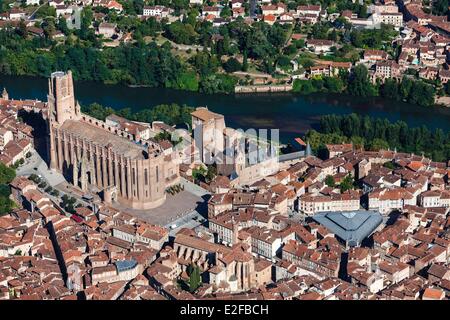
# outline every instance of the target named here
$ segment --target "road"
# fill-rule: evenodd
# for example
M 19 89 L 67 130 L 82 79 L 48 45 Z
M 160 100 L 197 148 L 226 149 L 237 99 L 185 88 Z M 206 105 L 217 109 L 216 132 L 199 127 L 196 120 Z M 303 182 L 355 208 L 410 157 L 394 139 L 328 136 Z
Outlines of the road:
M 39 9 L 46 4 L 42 4 L 36 8 L 28 17 L 27 19 L 29 20 L 33 20 L 34 18 L 34 16 Z
M 171 45 L 176 49 L 182 51 L 186 51 L 190 50 L 195 51 L 197 50 L 202 51 L 204 50 L 204 47 L 203 46 L 195 45 L 191 45 L 177 44 L 173 42 L 171 42 Z M 208 46 L 207 49 L 206 47 L 207 51 L 209 51 L 211 50 Z
M 241 76 L 248 76 L 258 78 L 273 79 L 271 75 L 269 74 L 263 73 L 247 72 L 241 71 L 237 71 L 233 73 L 233 74 Z
M 257 2 L 259 1 L 255 0 L 250 0 L 250 17 L 254 18 L 255 16 L 256 18 Z

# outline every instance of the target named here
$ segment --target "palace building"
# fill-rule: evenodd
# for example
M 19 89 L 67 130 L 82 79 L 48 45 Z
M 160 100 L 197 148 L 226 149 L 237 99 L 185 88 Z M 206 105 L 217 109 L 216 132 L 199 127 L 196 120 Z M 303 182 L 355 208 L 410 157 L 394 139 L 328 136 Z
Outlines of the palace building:
M 165 201 L 166 195 L 165 191 L 167 187 L 179 182 L 179 171 L 178 164 L 173 158 L 175 154 L 165 151 L 155 140 L 149 139 L 143 140 L 138 130 L 131 130 L 113 125 L 81 113 L 79 104 L 75 101 L 72 75 L 70 71 L 66 72 L 53 72 L 49 81 L 48 105 L 49 111 L 50 155 L 50 168 L 60 172 L 75 186 L 86 192 L 98 192 L 103 194 L 103 200 L 107 203 L 117 202 L 125 206 L 135 209 L 149 209 L 159 206 Z

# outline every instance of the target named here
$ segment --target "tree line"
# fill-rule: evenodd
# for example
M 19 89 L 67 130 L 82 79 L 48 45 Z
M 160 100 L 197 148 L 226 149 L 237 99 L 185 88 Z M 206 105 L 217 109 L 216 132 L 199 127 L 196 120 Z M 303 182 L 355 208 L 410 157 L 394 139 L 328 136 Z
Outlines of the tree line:
M 137 112 L 133 112 L 131 108 L 124 108 L 116 110 L 110 107 L 106 107 L 97 103 L 93 103 L 89 105 L 82 105 L 81 108 L 82 112 L 103 121 L 112 113 L 130 120 L 135 121 L 150 123 L 154 121 L 162 121 L 169 125 L 186 125 L 191 127 L 191 114 L 195 109 L 192 107 L 185 105 L 179 105 L 174 103 L 169 105 L 167 104 L 162 104 L 151 108 L 147 108 Z
M 399 101 L 404 101 L 409 103 L 427 107 L 435 104 L 435 99 L 436 91 L 434 86 L 422 80 L 406 75 L 400 80 L 390 78 L 386 79 L 383 83 L 379 81 L 372 83 L 367 68 L 363 65 L 358 65 L 353 69 L 351 73 L 341 71 L 337 77 L 315 77 L 309 80 L 295 80 L 293 84 L 293 91 L 303 94 L 309 94 L 317 92 L 346 93 L 353 96 L 370 97 L 379 96 Z
M 410 127 L 403 121 L 390 122 L 390 120 L 358 115 L 353 113 L 348 115 L 326 115 L 320 118 L 320 128 L 317 130 L 311 130 L 307 133 L 306 137 L 314 151 L 320 154 L 324 151 L 325 144 L 332 143 L 346 143 L 351 142 L 357 147 L 364 147 L 365 150 L 395 149 L 400 152 L 406 152 L 420 155 L 423 154 L 435 161 L 444 162 L 450 160 L 450 131 L 445 131 L 439 128 L 430 131 L 426 126 L 414 127 Z
M 0 162 L 0 216 L 1 216 L 11 211 L 15 206 L 14 202 L 10 198 L 11 193 L 9 183 L 15 178 L 16 174 L 14 168 L 9 167 L 4 164 Z
M 195 91 L 207 93 L 225 93 L 234 92 L 234 86 L 237 81 L 232 75 L 218 73 L 217 68 L 212 68 L 208 74 L 200 73 L 198 68 L 182 61 L 171 52 L 171 45 L 167 42 L 159 46 L 154 42 L 146 43 L 142 41 L 134 43 L 123 43 L 116 47 L 107 47 L 100 50 L 94 42 L 86 41 L 85 42 L 68 40 L 64 43 L 57 44 L 53 39 L 35 37 L 28 39 L 26 35 L 22 36 L 19 29 L 13 30 L 0 30 L 0 72 L 9 75 L 27 75 L 47 77 L 55 70 L 72 70 L 74 80 L 88 80 L 114 84 L 119 83 L 130 85 L 142 85 L 152 87 L 162 87 Z

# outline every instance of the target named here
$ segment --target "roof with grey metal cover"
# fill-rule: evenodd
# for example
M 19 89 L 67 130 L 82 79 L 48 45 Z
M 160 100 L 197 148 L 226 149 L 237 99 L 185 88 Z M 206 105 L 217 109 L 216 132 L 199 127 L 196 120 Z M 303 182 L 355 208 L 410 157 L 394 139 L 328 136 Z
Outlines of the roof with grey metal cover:
M 117 268 L 118 271 L 121 272 L 133 269 L 137 264 L 137 262 L 133 259 L 129 260 L 126 260 L 114 262 Z
M 350 246 L 354 246 L 360 244 L 362 240 L 370 235 L 383 221 L 382 216 L 379 212 L 360 210 L 359 211 L 343 212 L 325 212 L 316 214 L 313 219 L 327 228 L 343 240 L 347 242 Z

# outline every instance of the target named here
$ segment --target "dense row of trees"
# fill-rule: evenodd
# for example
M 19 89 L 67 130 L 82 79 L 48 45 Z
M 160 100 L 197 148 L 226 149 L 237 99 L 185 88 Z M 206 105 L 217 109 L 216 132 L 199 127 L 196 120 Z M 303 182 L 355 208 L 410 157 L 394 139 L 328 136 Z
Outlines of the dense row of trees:
M 53 70 L 72 70 L 75 80 L 90 80 L 116 83 L 121 82 L 131 84 L 139 84 L 153 86 L 176 86 L 178 78 L 185 70 L 180 61 L 171 54 L 169 45 L 157 46 L 154 42 L 147 45 L 142 43 L 135 45 L 122 45 L 116 48 L 107 48 L 101 51 L 94 47 L 85 45 L 78 42 L 72 44 L 68 43 L 56 45 L 50 40 L 42 38 L 34 38 L 30 40 L 23 39 L 16 31 L 2 30 L 0 34 L 0 42 L 2 46 L 0 50 L 0 71 L 6 74 L 48 76 Z M 50 50 L 42 50 L 50 45 Z
M 21 35 L 20 28 L 16 30 L 0 30 L 0 42 L 2 46 L 0 50 L 0 73 L 12 75 L 28 75 L 48 77 L 52 71 L 71 69 L 75 80 L 86 80 L 101 81 L 107 83 L 121 83 L 135 85 L 144 85 L 154 87 L 163 87 L 211 93 L 224 92 L 233 92 L 236 81 L 233 77 L 225 74 L 217 74 L 217 68 L 211 69 L 209 73 L 203 74 L 173 55 L 171 51 L 171 45 L 167 42 L 159 46 L 154 42 L 147 44 L 140 40 L 134 44 L 122 44 L 115 48 L 110 47 L 99 50 L 96 46 L 95 41 L 73 42 L 69 39 L 63 44 L 57 44 L 49 38 L 40 38 L 26 39 L 26 35 Z M 80 38 L 90 38 L 91 29 L 83 33 L 80 29 Z M 214 80 L 209 84 L 209 80 Z
M 428 84 L 423 81 L 419 80 L 415 80 L 407 77 L 404 77 L 400 83 L 392 79 L 387 79 L 384 84 L 380 88 L 380 95 L 387 98 L 394 99 L 400 101 L 406 101 L 413 104 L 417 104 L 423 106 L 429 106 L 435 104 L 435 95 L 436 91 L 433 85 Z
M 130 120 L 150 123 L 154 121 L 162 121 L 167 124 L 172 125 L 186 125 L 191 126 L 191 113 L 195 109 L 186 105 L 170 104 L 171 105 L 164 104 L 158 105 L 152 108 L 145 109 L 134 113 L 130 108 L 125 108 L 116 110 L 109 107 L 105 107 L 97 103 L 94 103 L 86 106 L 82 106 L 82 112 L 104 121 L 107 116 L 112 114 L 116 114 Z
M 0 162 L 0 216 L 5 214 L 11 211 L 14 206 L 14 203 L 9 197 L 11 193 L 10 190 L 9 183 L 15 178 L 16 174 L 14 169 L 7 166 Z
M 449 10 L 450 4 L 449 0 L 433 0 L 432 2 L 431 0 L 432 6 L 432 13 L 436 15 L 447 15 L 449 14 Z
M 60 204 L 63 209 L 64 207 L 64 210 L 72 214 L 75 214 L 76 212 L 76 207 L 80 207 L 82 205 L 80 204 L 75 205 L 77 201 L 76 198 L 69 196 L 66 194 L 64 194 L 61 198 L 61 202 Z
M 262 71 L 272 73 L 275 69 L 277 59 L 282 53 L 282 49 L 286 43 L 291 26 L 277 23 L 272 26 L 262 22 L 257 22 L 250 25 L 244 22 L 244 19 L 240 18 L 218 28 L 214 28 L 210 22 L 202 21 L 198 21 L 195 17 L 198 11 L 194 8 L 184 15 L 184 20 L 169 24 L 163 25 L 164 36 L 178 44 L 207 46 L 211 49 L 209 53 L 205 51 L 196 55 L 202 55 L 212 61 L 216 61 L 214 65 L 216 68 L 220 66 L 221 56 L 235 57 L 238 53 L 243 56 L 243 61 L 238 64 L 234 61 L 223 65 L 226 72 L 232 72 L 240 70 L 246 71 L 247 67 L 247 59 L 252 59 L 256 67 Z M 204 58 L 202 64 L 207 65 Z M 197 61 L 195 57 L 192 61 Z
M 358 147 L 363 147 L 368 150 L 393 149 L 404 152 L 408 152 L 418 154 L 424 154 L 436 161 L 446 161 L 450 159 L 450 132 L 439 129 L 432 131 L 425 126 L 410 128 L 404 121 L 391 122 L 386 119 L 374 119 L 367 116 L 362 116 L 355 114 L 348 115 L 326 115 L 321 118 L 319 131 L 312 130 L 307 133 L 307 139 L 310 143 L 312 148 L 320 154 L 323 150 L 324 144 L 331 143 L 336 143 L 351 142 Z
M 385 49 L 391 47 L 391 40 L 399 33 L 390 25 L 386 25 L 382 24 L 380 29 L 362 29 L 364 30 L 352 29 L 349 36 L 351 44 L 355 47 L 360 48 L 364 48 Z
M 330 175 L 326 176 L 325 181 L 324 181 L 326 185 L 333 188 L 337 187 L 342 191 L 340 192 L 345 192 L 354 188 L 354 179 L 349 173 L 338 185 L 336 182 L 334 176 Z
M 337 93 L 344 92 L 354 96 L 369 97 L 380 96 L 399 101 L 404 101 L 422 106 L 432 106 L 435 102 L 436 91 L 433 85 L 427 83 L 422 80 L 416 79 L 405 75 L 400 82 L 394 79 L 388 79 L 383 83 L 378 82 L 374 84 L 370 81 L 367 68 L 363 65 L 357 65 L 350 74 L 343 72 L 336 77 L 319 77 L 308 80 L 294 80 L 293 91 L 303 94 L 308 94 L 318 92 L 328 92 Z
M 298 92 L 302 94 L 309 94 L 318 92 L 322 92 L 339 93 L 344 91 L 345 85 L 344 81 L 338 77 L 324 77 L 320 78 L 314 78 L 310 80 L 295 80 L 293 86 L 293 91 Z
M 298 56 L 299 49 L 305 47 L 305 40 L 298 40 L 287 43 L 290 33 L 306 33 L 309 38 L 333 40 L 340 45 L 332 48 L 332 54 L 318 58 L 339 61 L 359 61 L 362 48 L 375 48 L 393 51 L 392 40 L 398 33 L 392 26 L 382 25 L 380 29 L 368 30 L 354 29 L 342 16 L 334 22 L 324 21 L 313 25 L 297 24 L 293 25 L 277 23 L 270 25 L 261 21 L 249 24 L 241 17 L 219 27 L 214 27 L 211 22 L 198 19 L 199 7 L 189 7 L 189 0 L 135 0 L 120 0 L 126 14 L 121 14 L 103 7 L 85 7 L 81 14 L 81 26 L 79 30 L 69 30 L 65 19 L 58 19 L 52 7 L 43 4 L 36 15 L 44 20 L 38 25 L 43 28 L 45 36 L 41 38 L 29 36 L 24 22 L 15 30 L 0 30 L 0 72 L 13 75 L 35 75 L 47 77 L 54 70 L 72 69 L 75 80 L 87 80 L 171 88 L 209 93 L 232 93 L 238 80 L 232 73 L 241 70 L 253 69 L 274 75 L 289 72 L 293 58 L 305 68 L 315 63 L 305 51 Z M 295 91 L 303 93 L 322 92 L 344 92 L 361 96 L 385 95 L 423 105 L 429 105 L 434 92 L 430 86 L 420 83 L 413 87 L 408 95 L 397 94 L 391 83 L 386 90 L 380 90 L 381 85 L 373 86 L 368 80 L 367 71 L 361 67 L 349 76 L 314 80 L 310 83 L 298 81 L 294 84 Z M 104 13 L 108 22 L 115 23 L 122 33 L 130 32 L 135 42 L 120 45 L 116 47 L 103 46 L 101 37 L 96 35 L 92 26 L 97 27 L 100 21 L 95 19 L 94 13 Z M 167 19 L 139 19 L 144 4 L 160 4 L 172 8 L 181 15 L 181 20 L 169 23 Z M 352 10 L 362 18 L 367 17 L 367 5 L 341 0 L 317 0 L 330 13 Z M 309 0 L 288 1 L 288 9 L 294 9 L 300 4 L 310 3 Z M 66 36 L 65 42 L 55 41 L 52 36 L 57 29 Z M 418 97 L 415 89 L 425 90 L 425 98 Z M 164 37 L 180 46 L 175 51 L 169 41 L 163 42 Z M 230 14 L 229 10 L 224 10 L 223 16 Z M 151 36 L 157 42 L 149 42 Z M 445 0 L 440 0 L 438 6 Z

